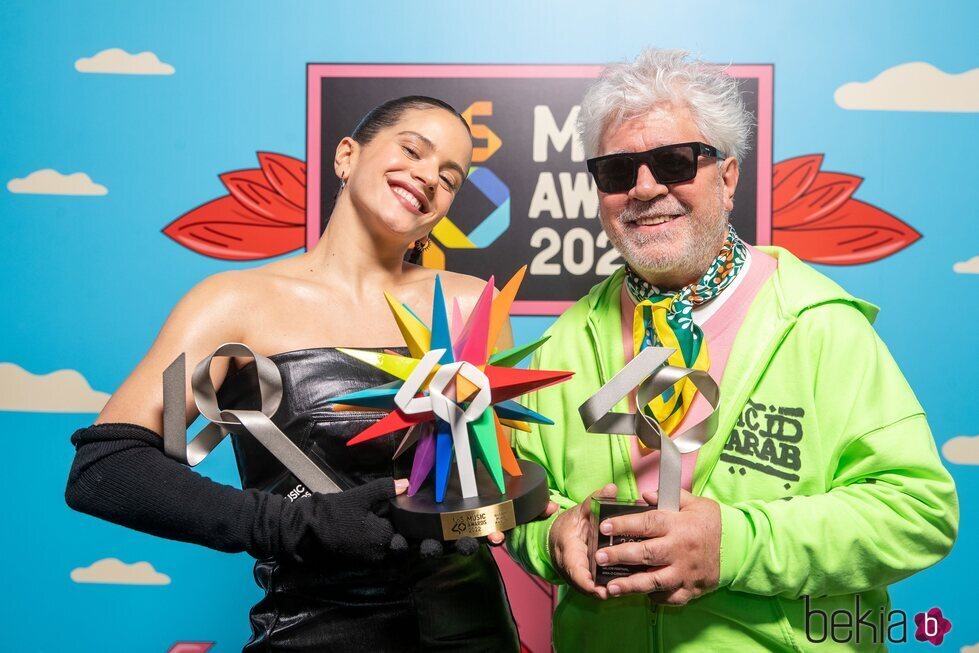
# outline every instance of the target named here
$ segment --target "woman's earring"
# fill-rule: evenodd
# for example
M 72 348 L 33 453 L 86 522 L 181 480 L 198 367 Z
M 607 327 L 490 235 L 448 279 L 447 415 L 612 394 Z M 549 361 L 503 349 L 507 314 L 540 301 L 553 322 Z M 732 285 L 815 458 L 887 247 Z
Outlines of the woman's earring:
M 421 252 L 427 250 L 431 245 L 431 241 L 430 236 L 425 236 L 424 238 L 419 240 L 415 241 L 414 247 L 417 251 Z
M 341 179 L 339 187 L 337 192 L 338 194 L 344 190 L 346 183 L 346 178 L 342 177 L 341 178 Z

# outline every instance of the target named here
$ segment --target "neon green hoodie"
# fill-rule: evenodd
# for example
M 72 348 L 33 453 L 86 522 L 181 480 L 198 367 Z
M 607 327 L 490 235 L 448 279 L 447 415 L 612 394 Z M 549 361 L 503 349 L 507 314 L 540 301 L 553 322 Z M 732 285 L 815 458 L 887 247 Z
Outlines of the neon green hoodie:
M 691 491 L 718 501 L 722 510 L 720 588 L 681 607 L 660 606 L 636 595 L 599 601 L 562 586 L 554 618 L 554 645 L 558 652 L 785 650 L 884 650 L 890 618 L 887 585 L 936 563 L 950 551 L 957 530 L 958 506 L 953 482 L 941 463 L 921 406 L 871 324 L 878 309 L 856 298 L 781 248 L 759 248 L 778 259 L 778 269 L 760 289 L 737 335 L 723 376 L 717 433 L 698 453 Z M 532 367 L 575 370 L 573 380 L 529 396 L 526 404 L 557 422 L 514 437 L 517 455 L 545 466 L 554 500 L 567 509 L 610 481 L 618 485 L 620 498 L 638 497 L 627 437 L 585 433 L 577 407 L 623 366 L 619 296 L 624 274 L 620 269 L 560 317 L 547 332 L 552 336 L 533 359 Z M 520 526 L 509 535 L 508 550 L 525 568 L 554 584 L 564 584 L 552 566 L 547 537 L 553 518 Z M 853 628 L 830 632 L 817 610 L 829 615 L 840 609 L 852 612 L 860 595 Z M 869 609 L 874 628 L 855 620 Z M 616 410 L 628 410 L 624 400 Z M 906 634 L 913 638 L 913 621 Z

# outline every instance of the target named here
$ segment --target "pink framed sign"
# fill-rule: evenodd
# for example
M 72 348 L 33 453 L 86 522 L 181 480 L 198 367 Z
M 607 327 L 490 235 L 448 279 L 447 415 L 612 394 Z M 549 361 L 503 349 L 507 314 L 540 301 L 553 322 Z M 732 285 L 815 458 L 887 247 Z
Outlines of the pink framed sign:
M 338 185 L 331 163 L 337 142 L 350 133 L 364 112 L 386 100 L 411 94 L 436 96 L 457 108 L 470 123 L 477 143 L 469 179 L 449 213 L 432 232 L 433 247 L 426 253 L 425 264 L 484 277 L 509 278 L 521 265 L 528 264 L 528 273 L 512 312 L 516 315 L 556 315 L 563 311 L 622 262 L 602 232 L 597 215 L 597 193 L 585 168 L 584 154 L 574 130 L 579 101 L 602 67 L 593 65 L 309 64 L 307 68 L 307 191 L 306 247 L 313 247 L 326 223 Z M 747 106 L 756 116 L 757 125 L 742 170 L 737 206 L 731 218 L 743 238 L 758 245 L 772 243 L 772 181 L 773 65 L 731 65 L 727 71 L 739 80 Z

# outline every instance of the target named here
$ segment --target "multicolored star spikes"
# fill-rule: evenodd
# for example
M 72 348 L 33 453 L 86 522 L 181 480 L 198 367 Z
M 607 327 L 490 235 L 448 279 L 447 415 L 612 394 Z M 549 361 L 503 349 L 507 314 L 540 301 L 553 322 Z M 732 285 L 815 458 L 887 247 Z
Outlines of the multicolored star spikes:
M 410 353 L 407 357 L 395 353 L 345 349 L 339 351 L 372 365 L 395 377 L 397 381 L 332 399 L 333 410 L 386 410 L 388 414 L 347 442 L 348 446 L 408 428 L 394 457 L 416 444 L 407 494 L 412 497 L 434 470 L 436 502 L 443 501 L 454 455 L 463 498 L 477 496 L 473 455 L 481 461 L 501 495 L 505 490 L 503 471 L 513 476 L 522 475 L 503 428 L 505 426 L 528 431 L 528 423 L 553 424 L 548 418 L 513 401 L 515 397 L 570 379 L 574 372 L 518 369 L 514 367 L 547 341 L 547 337 L 498 353 L 493 348 L 507 321 L 510 309 L 526 270 L 524 265 L 494 298 L 494 277 L 488 281 L 464 325 L 458 301 L 454 302 L 451 329 L 440 277 L 436 276 L 430 327 L 409 308 L 384 293 Z

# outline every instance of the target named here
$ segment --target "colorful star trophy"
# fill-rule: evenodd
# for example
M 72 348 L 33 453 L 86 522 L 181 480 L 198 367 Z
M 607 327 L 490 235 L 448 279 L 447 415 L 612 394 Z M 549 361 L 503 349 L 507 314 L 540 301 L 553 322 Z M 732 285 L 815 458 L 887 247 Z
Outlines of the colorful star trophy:
M 507 321 L 509 310 L 527 267 L 521 268 L 494 299 L 494 281 L 491 276 L 464 325 L 457 301 L 454 306 L 451 332 L 441 282 L 436 276 L 430 328 L 406 306 L 385 294 L 411 356 L 352 349 L 339 350 L 374 366 L 399 379 L 388 384 L 334 398 L 334 410 L 382 409 L 390 413 L 347 442 L 352 446 L 402 429 L 409 428 L 395 453 L 395 459 L 415 444 L 408 492 L 392 499 L 392 518 L 398 532 L 411 539 L 455 540 L 464 537 L 479 537 L 533 520 L 545 510 L 549 497 L 545 473 L 539 465 L 515 459 L 502 426 L 529 431 L 528 423 L 553 424 L 551 420 L 517 403 L 513 398 L 571 378 L 573 372 L 517 369 L 513 367 L 543 344 L 546 338 L 494 354 L 492 348 Z M 459 474 L 450 474 L 453 457 Z
M 655 509 L 673 511 L 679 511 L 682 467 L 681 454 L 696 451 L 712 437 L 716 429 L 719 388 L 707 372 L 667 364 L 668 359 L 677 350 L 663 347 L 649 347 L 644 349 L 629 363 L 578 408 L 587 433 L 636 435 L 644 447 L 660 450 L 658 490 L 658 505 L 649 506 L 642 502 L 592 498 L 591 507 L 593 528 L 589 539 L 592 569 L 596 584 L 605 585 L 610 579 L 648 570 L 645 566 L 620 565 L 597 567 L 593 556 L 597 549 L 625 542 L 646 539 L 627 535 L 602 535 L 597 527 L 605 519 L 619 515 Z M 653 399 L 672 389 L 676 393 L 684 383 L 692 383 L 711 405 L 711 413 L 698 422 L 671 436 L 664 431 L 660 423 L 644 409 Z M 614 412 L 613 407 L 627 397 L 635 389 L 637 410 L 633 413 Z

